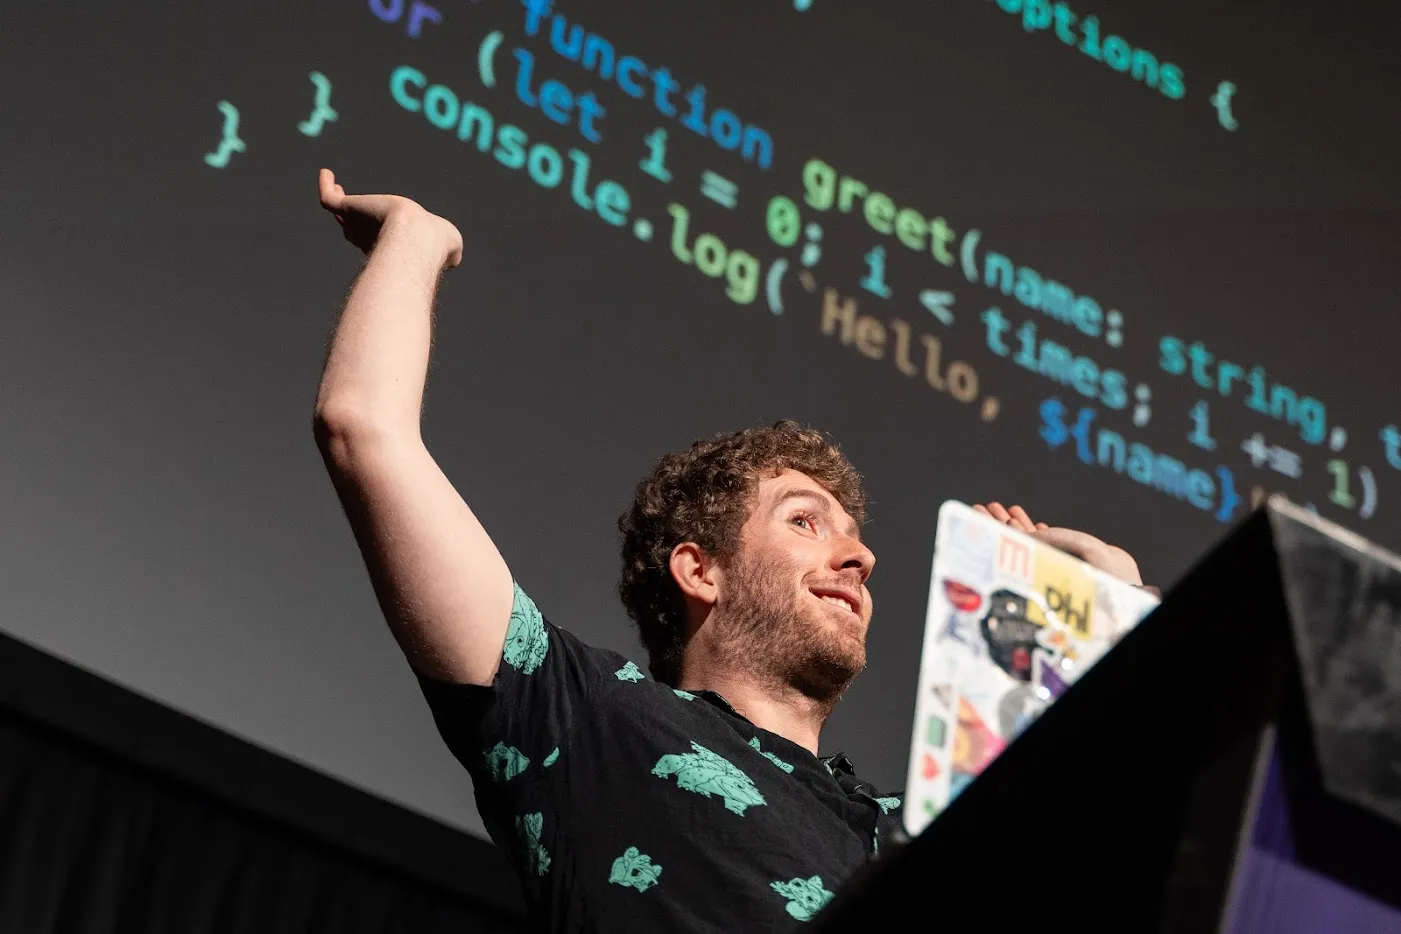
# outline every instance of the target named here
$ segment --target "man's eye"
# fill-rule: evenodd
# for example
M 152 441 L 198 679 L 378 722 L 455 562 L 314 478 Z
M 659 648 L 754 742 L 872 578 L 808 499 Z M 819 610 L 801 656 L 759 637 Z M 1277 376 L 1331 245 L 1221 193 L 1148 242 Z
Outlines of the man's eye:
M 813 519 L 810 515 L 801 513 L 794 516 L 791 521 L 815 530 L 815 523 Z

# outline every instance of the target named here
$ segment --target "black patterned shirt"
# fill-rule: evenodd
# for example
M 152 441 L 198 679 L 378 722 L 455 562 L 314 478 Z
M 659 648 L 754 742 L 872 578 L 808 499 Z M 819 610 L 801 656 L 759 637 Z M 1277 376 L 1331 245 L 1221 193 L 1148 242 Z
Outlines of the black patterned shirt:
M 898 834 L 900 797 L 883 795 L 857 778 L 844 755 L 820 758 L 783 737 L 755 726 L 715 693 L 677 691 L 646 676 L 635 663 L 614 652 L 591 647 L 544 619 L 530 598 L 517 587 L 500 669 L 489 688 L 419 678 L 441 734 L 473 779 L 479 812 L 493 841 L 507 853 L 521 880 L 534 926 L 554 932 L 733 932 L 793 930 L 812 920 L 838 887 Z

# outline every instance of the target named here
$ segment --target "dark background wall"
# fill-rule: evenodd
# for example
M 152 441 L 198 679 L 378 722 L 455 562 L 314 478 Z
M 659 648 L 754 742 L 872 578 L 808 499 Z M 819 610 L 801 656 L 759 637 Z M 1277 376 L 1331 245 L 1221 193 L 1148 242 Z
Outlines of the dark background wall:
M 440 744 L 413 681 L 385 628 L 310 435 L 310 413 L 326 338 L 360 258 L 316 204 L 315 169 L 329 165 L 350 190 L 402 192 L 450 218 L 464 231 L 466 260 L 443 284 L 425 425 L 429 445 L 541 607 L 584 638 L 642 658 L 616 598 L 616 517 L 657 455 L 699 436 L 792 415 L 832 432 L 869 479 L 877 609 L 866 672 L 824 736 L 884 787 L 902 783 L 936 509 L 944 499 L 1021 501 L 1038 519 L 1084 528 L 1132 550 L 1150 581 L 1169 584 L 1265 490 L 1278 491 L 1394 548 L 1399 479 L 1381 432 L 1401 419 L 1394 389 L 1401 289 L 1401 84 L 1382 5 L 1111 4 L 1063 7 L 1183 73 L 1180 100 L 1066 43 L 1015 0 L 794 5 L 780 0 L 704 4 L 568 2 L 561 13 L 679 83 L 769 134 L 774 150 L 767 169 L 670 117 L 551 49 L 547 28 L 529 37 L 519 2 L 440 0 L 432 8 L 383 0 L 256 2 L 222 5 L 40 3 L 6 11 L 0 71 L 0 282 L 1 585 L 5 630 L 283 754 L 446 822 L 480 834 L 467 779 Z M 405 64 L 553 150 L 566 172 L 553 189 L 474 145 L 395 102 L 390 76 Z M 874 229 L 861 212 L 808 205 L 803 168 L 814 157 L 953 231 L 953 266 Z M 1064 432 L 1085 407 L 1102 426 L 1203 473 L 1190 500 L 1078 455 Z M 989 249 L 1119 313 L 1118 340 L 1084 333 L 985 283 Z M 1198 385 L 1159 344 L 1176 337 L 1312 399 L 1291 423 L 1247 407 L 1243 386 Z M 570 195 L 572 160 L 588 158 L 588 200 L 605 177 L 628 192 L 626 219 L 616 227 Z M 605 109 L 586 131 L 529 103 L 552 78 Z M 765 225 L 778 195 L 821 229 L 818 258 Z M 680 252 L 723 242 L 737 280 L 709 277 L 671 246 L 675 215 L 689 216 Z M 1016 362 L 1025 324 L 1085 362 L 1067 371 Z M 336 118 L 308 136 L 314 71 L 329 81 Z M 871 322 L 823 331 L 825 289 Z M 656 129 L 666 130 L 666 183 L 639 168 Z M 237 109 L 242 150 L 214 160 L 226 119 L 220 101 Z M 733 209 L 702 194 L 705 170 L 738 186 Z M 874 247 L 884 247 L 886 298 L 862 286 Z M 924 380 L 925 351 L 937 339 L 944 391 Z M 1005 356 L 983 318 L 995 306 L 1008 322 Z M 928 290 L 952 293 L 947 322 L 920 301 Z M 1214 450 L 1188 440 L 1204 401 Z M 484 84 L 479 52 L 495 32 L 494 79 Z M 534 60 L 528 92 L 517 92 L 520 49 Z M 1237 86 L 1226 114 L 1211 102 L 1223 80 Z M 965 396 L 947 391 L 952 361 Z M 1219 495 L 1226 476 L 1241 504 Z

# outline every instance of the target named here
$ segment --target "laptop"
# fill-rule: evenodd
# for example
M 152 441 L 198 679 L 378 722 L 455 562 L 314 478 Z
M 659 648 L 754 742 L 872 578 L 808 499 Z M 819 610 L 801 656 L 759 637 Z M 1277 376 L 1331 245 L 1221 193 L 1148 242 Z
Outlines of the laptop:
M 1025 728 L 1159 602 L 1155 596 L 957 502 L 947 500 L 939 510 L 903 812 L 904 828 L 912 836 L 921 832 Z

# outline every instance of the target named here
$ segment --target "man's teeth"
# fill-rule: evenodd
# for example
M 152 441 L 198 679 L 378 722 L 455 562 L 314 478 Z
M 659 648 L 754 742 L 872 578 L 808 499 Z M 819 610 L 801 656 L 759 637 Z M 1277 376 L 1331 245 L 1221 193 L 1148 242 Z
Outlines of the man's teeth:
M 819 598 L 825 602 L 839 606 L 853 613 L 854 609 L 850 602 L 843 598 L 829 595 L 824 595 Z

